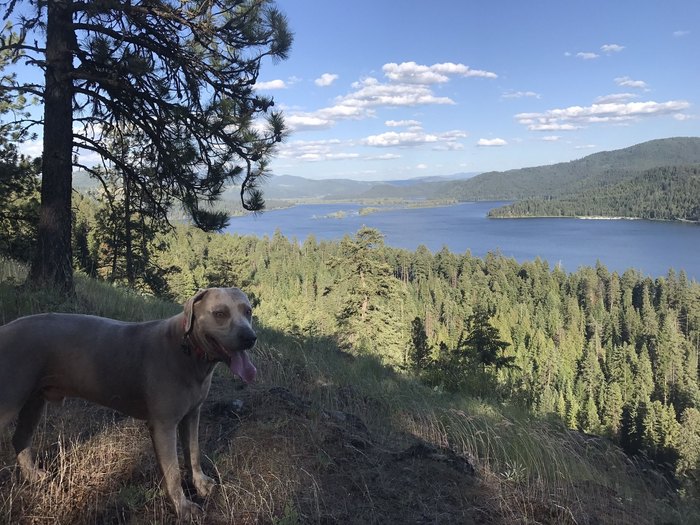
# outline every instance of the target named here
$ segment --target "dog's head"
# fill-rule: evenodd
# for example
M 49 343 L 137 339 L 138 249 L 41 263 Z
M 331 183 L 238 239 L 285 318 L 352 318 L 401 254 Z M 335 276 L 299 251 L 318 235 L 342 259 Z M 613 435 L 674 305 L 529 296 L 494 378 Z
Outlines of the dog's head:
M 212 288 L 201 290 L 184 304 L 185 331 L 198 347 L 202 349 L 209 359 L 226 362 L 233 373 L 237 375 L 246 382 L 252 382 L 255 378 L 256 370 L 247 353 L 255 345 L 257 337 L 252 325 L 252 308 L 246 295 L 239 288 Z

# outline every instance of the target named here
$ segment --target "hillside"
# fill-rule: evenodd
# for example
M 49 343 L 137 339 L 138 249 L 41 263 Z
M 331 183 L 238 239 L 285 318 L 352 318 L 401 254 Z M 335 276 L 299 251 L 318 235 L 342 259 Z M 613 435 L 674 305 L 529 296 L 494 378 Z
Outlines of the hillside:
M 695 222 L 700 221 L 700 168 L 696 166 L 673 166 L 648 170 L 637 176 L 618 183 L 592 189 L 569 196 L 556 199 L 528 199 L 495 209 L 489 213 L 489 217 L 558 216 L 573 216 L 578 217 L 593 216 L 616 217 L 629 217 L 662 220 L 681 220 Z
M 381 198 L 384 193 L 390 198 L 404 198 L 403 195 L 412 195 L 416 187 L 421 188 L 432 185 L 438 186 L 451 181 L 468 179 L 475 176 L 475 173 L 458 173 L 448 176 L 432 176 L 408 179 L 385 181 L 361 181 L 349 179 L 324 179 L 320 180 L 288 175 L 273 175 L 266 178 L 262 187 L 266 200 L 270 201 L 329 200 L 360 200 Z M 233 187 L 226 192 L 224 198 L 228 200 L 236 200 L 239 188 Z M 422 198 L 425 190 L 419 189 L 415 194 Z
M 376 357 L 339 352 L 337 340 L 323 336 L 293 334 L 268 327 L 266 317 L 258 318 L 259 343 L 254 357 L 261 375 L 257 384 L 246 387 L 222 368 L 215 376 L 210 395 L 203 408 L 200 429 L 205 471 L 220 481 L 216 494 L 202 503 L 208 524 L 251 523 L 478 523 L 487 524 L 534 523 L 676 523 L 691 510 L 680 506 L 669 483 L 646 462 L 631 459 L 608 441 L 462 395 L 449 395 L 426 386 L 380 363 Z M 0 523 L 35 523 L 35 515 L 45 522 L 61 524 L 170 522 L 172 515 L 163 491 L 157 488 L 159 478 L 146 425 L 106 409 L 74 400 L 51 408 L 34 441 L 39 457 L 51 476 L 38 486 L 17 482 L 10 468 L 0 468 Z M 180 307 L 162 301 L 144 300 L 133 293 L 79 277 L 76 302 L 67 302 L 45 290 L 33 296 L 16 285 L 24 279 L 24 268 L 0 260 L 0 317 L 6 322 L 18 315 L 46 310 L 86 312 L 132 320 L 150 319 L 174 314 Z M 7 431 L 0 433 L 0 465 L 14 464 Z
M 613 184 L 638 175 L 642 171 L 658 167 L 688 165 L 700 163 L 700 137 L 679 138 L 655 140 L 618 150 L 596 153 L 577 160 L 545 166 L 533 167 L 506 171 L 485 173 L 470 180 L 445 185 L 441 190 L 463 201 L 476 200 L 517 200 L 526 198 L 560 196 L 569 193 L 584 191 L 603 185 Z
M 514 200 L 559 197 L 617 183 L 638 176 L 646 170 L 666 166 L 680 166 L 700 163 L 700 137 L 677 137 L 650 141 L 622 149 L 596 153 L 577 160 L 557 164 L 478 174 L 456 174 L 451 177 L 430 177 L 398 181 L 377 181 L 371 182 L 342 179 L 315 180 L 284 175 L 270 177 L 263 186 L 265 197 L 270 200 L 287 199 L 317 199 L 358 200 L 381 199 L 415 200 L 432 199 L 456 199 L 461 201 Z

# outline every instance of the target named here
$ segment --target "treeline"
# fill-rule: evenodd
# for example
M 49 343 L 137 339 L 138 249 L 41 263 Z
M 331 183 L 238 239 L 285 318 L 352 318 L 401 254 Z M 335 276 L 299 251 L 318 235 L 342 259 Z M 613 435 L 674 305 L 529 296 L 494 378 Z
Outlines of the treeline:
M 696 222 L 700 221 L 700 166 L 676 166 L 651 169 L 636 177 L 617 184 L 590 189 L 565 198 L 543 199 L 529 199 L 493 210 L 489 213 L 489 217 L 560 216 L 586 216 L 631 217 L 661 220 L 683 220 Z
M 366 228 L 337 242 L 288 239 L 279 234 L 264 239 L 205 233 L 185 226 L 138 241 L 149 254 L 147 260 L 140 256 L 133 287 L 182 301 L 201 287 L 233 284 L 244 288 L 252 297 L 258 318 L 270 326 L 304 338 L 314 336 L 334 337 L 347 351 L 371 353 L 436 388 L 517 404 L 540 416 L 558 418 L 571 428 L 612 438 L 631 453 L 639 453 L 672 466 L 680 477 L 689 479 L 697 473 L 700 456 L 700 390 L 698 386 L 698 354 L 700 350 L 700 285 L 682 271 L 653 279 L 631 269 L 621 274 L 609 272 L 602 264 L 567 273 L 540 260 L 523 263 L 493 253 L 480 258 L 443 249 L 434 254 L 422 246 L 414 252 L 386 247 L 379 231 Z M 93 265 L 82 269 L 109 280 L 126 282 L 124 257 L 103 223 L 88 218 L 89 200 L 83 200 L 78 208 L 85 258 L 75 260 L 79 267 L 86 261 Z

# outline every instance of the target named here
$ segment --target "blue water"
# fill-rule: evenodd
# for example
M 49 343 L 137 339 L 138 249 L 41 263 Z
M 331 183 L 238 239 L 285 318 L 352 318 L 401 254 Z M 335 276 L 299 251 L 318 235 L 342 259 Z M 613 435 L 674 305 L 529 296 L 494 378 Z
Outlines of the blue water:
M 302 241 L 312 234 L 319 240 L 341 239 L 345 234 L 353 234 L 363 225 L 379 229 L 384 235 L 386 245 L 413 250 L 422 244 L 434 252 L 446 246 L 454 253 L 470 252 L 482 258 L 487 252 L 497 251 L 520 262 L 540 258 L 548 261 L 551 266 L 559 264 L 567 271 L 574 271 L 583 266 L 594 266 L 599 259 L 609 270 L 621 273 L 630 267 L 653 277 L 665 275 L 671 267 L 677 272 L 683 269 L 691 279 L 700 280 L 700 226 L 692 224 L 638 220 L 588 220 L 563 218 L 549 219 L 488 219 L 486 215 L 490 209 L 505 203 L 491 202 L 477 202 L 444 207 L 391 210 L 360 216 L 358 212 L 362 206 L 351 204 L 304 205 L 231 219 L 228 232 L 243 235 L 272 236 L 278 228 L 286 237 Z M 337 212 L 345 212 L 345 218 L 328 217 Z

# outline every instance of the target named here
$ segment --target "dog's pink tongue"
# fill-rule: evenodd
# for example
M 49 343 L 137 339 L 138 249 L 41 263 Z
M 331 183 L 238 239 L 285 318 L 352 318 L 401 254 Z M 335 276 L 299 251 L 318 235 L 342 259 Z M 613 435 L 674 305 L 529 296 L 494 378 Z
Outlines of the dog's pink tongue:
M 245 383 L 251 383 L 255 379 L 257 371 L 254 365 L 251 361 L 246 351 L 237 351 L 233 353 L 230 364 L 230 368 L 232 372 L 240 377 Z

